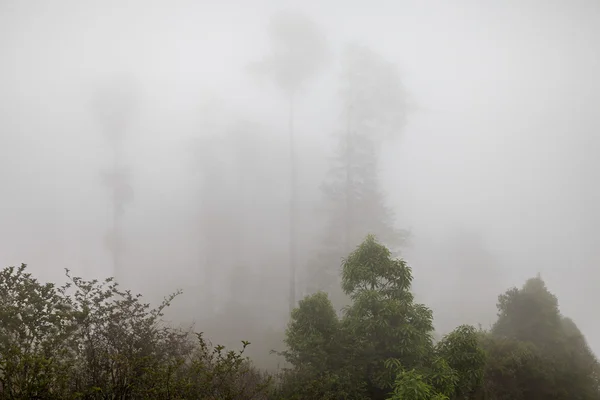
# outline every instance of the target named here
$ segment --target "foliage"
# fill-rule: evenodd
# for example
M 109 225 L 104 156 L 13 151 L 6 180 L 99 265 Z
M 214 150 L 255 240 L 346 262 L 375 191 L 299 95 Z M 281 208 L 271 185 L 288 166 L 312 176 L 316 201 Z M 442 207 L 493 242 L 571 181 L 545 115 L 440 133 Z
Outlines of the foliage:
M 18 268 L 10 267 L 0 271 L 0 358 L 0 383 L 1 387 L 0 398 L 19 399 L 35 398 L 44 394 L 44 398 L 61 398 L 61 394 L 68 389 L 68 372 L 72 367 L 72 350 L 67 340 L 76 328 L 70 319 L 71 313 L 70 306 L 51 283 L 41 284 L 27 272 L 24 264 Z
M 387 400 L 447 400 L 449 397 L 436 391 L 432 385 L 428 384 L 425 377 L 417 372 L 417 371 L 413 369 L 409 371 L 402 371 L 396 378 L 393 391 L 391 396 Z
M 491 337 L 486 346 L 495 352 L 488 365 L 487 376 L 499 378 L 510 377 L 510 385 L 505 382 L 490 389 L 500 393 L 498 398 L 555 399 L 597 399 L 600 395 L 600 388 L 598 379 L 599 363 L 589 348 L 585 339 L 573 321 L 561 315 L 556 297 L 547 288 L 540 276 L 527 280 L 521 289 L 513 288 L 499 296 L 499 317 L 491 332 Z
M 53 284 L 41 284 L 26 272 L 26 265 L 19 268 L 9 267 L 0 272 L 0 385 L 0 399 L 118 399 L 264 399 L 270 388 L 270 379 L 254 369 L 243 353 L 249 342 L 244 342 L 240 351 L 227 350 L 222 346 L 211 346 L 202 335 L 166 326 L 161 319 L 164 310 L 180 292 L 168 296 L 156 309 L 142 302 L 141 295 L 134 295 L 129 291 L 121 291 L 111 277 L 102 282 L 86 280 L 68 275 L 69 283 L 57 289 Z
M 341 281 L 342 289 L 351 300 L 342 317 L 338 318 L 326 294 L 320 293 L 305 298 L 294 312 L 287 333 L 288 352 L 284 352 L 294 368 L 287 371 L 280 393 L 283 398 L 305 399 L 320 398 L 417 399 L 487 400 L 522 399 L 600 399 L 598 362 L 574 322 L 560 314 L 557 298 L 548 289 L 540 277 L 529 279 L 521 289 L 514 288 L 499 296 L 497 321 L 489 333 L 467 325 L 460 325 L 434 345 L 432 337 L 432 312 L 423 305 L 415 303 L 411 292 L 412 272 L 404 260 L 393 258 L 390 250 L 370 235 L 344 260 Z
M 457 400 L 596 400 L 600 398 L 599 363 L 574 321 L 560 314 L 557 300 L 540 277 L 530 279 L 520 288 L 512 288 L 499 296 L 497 321 L 490 331 L 477 330 L 470 325 L 461 325 L 434 344 L 432 312 L 426 306 L 416 303 L 411 292 L 412 270 L 404 260 L 394 258 L 390 250 L 370 235 L 345 259 L 341 278 L 342 288 L 351 301 L 341 317 L 337 315 L 327 293 L 318 292 L 303 299 L 291 314 L 285 339 L 286 349 L 280 353 L 290 365 L 273 376 L 257 371 L 244 353 L 249 343 L 244 341 L 240 350 L 228 350 L 219 345 L 213 347 L 202 334 L 170 327 L 162 321 L 163 312 L 180 293 L 175 292 L 154 309 L 142 302 L 141 296 L 122 291 L 112 279 L 87 281 L 67 274 L 69 282 L 61 287 L 40 283 L 26 271 L 26 265 L 0 270 L 0 399 L 246 399 Z
M 342 289 L 352 299 L 352 303 L 345 311 L 344 328 L 362 344 L 357 356 L 360 364 L 366 365 L 367 370 L 365 378 L 371 393 L 381 395 L 394 382 L 384 378 L 387 372 L 383 361 L 391 357 L 400 360 L 404 368 L 420 367 L 430 356 L 433 350 L 432 334 L 433 330 L 431 310 L 423 305 L 414 303 L 410 289 L 412 274 L 410 267 L 402 260 L 393 259 L 389 250 L 375 240 L 375 236 L 369 235 L 363 243 L 345 260 L 342 276 Z
M 338 319 L 327 296 L 321 292 L 305 298 L 293 312 L 287 333 L 288 350 L 285 355 L 295 369 L 288 372 L 287 381 L 291 387 L 314 388 L 310 395 L 315 395 L 330 385 L 332 398 L 347 398 L 349 392 L 356 398 L 382 399 L 391 398 L 405 398 L 408 392 L 415 393 L 413 398 L 446 398 L 458 391 L 454 387 L 460 383 L 470 385 L 465 390 L 476 390 L 481 378 L 482 357 L 474 330 L 463 326 L 435 348 L 432 338 L 432 311 L 421 304 L 415 303 L 411 291 L 412 271 L 405 261 L 393 258 L 389 249 L 377 242 L 374 236 L 369 235 L 344 261 L 342 276 L 342 288 L 352 302 L 345 310 L 342 318 Z M 448 356 L 450 361 L 445 361 L 444 356 Z M 308 397 L 285 397 L 290 398 L 312 398 Z M 461 359 L 460 352 L 466 352 Z
M 561 318 L 558 307 L 557 297 L 548 291 L 542 279 L 538 277 L 527 280 L 522 289 L 513 288 L 498 297 L 498 319 L 491 331 L 497 336 L 510 337 L 521 341 L 530 342 L 545 348 L 556 345 L 561 329 Z
M 450 368 L 457 373 L 458 380 L 455 384 L 456 389 L 455 394 L 456 398 L 469 398 L 479 391 L 483 383 L 484 370 L 486 363 L 486 354 L 480 345 L 480 341 L 478 333 L 473 326 L 462 325 L 446 336 L 436 345 L 436 353 L 441 359 L 445 360 Z

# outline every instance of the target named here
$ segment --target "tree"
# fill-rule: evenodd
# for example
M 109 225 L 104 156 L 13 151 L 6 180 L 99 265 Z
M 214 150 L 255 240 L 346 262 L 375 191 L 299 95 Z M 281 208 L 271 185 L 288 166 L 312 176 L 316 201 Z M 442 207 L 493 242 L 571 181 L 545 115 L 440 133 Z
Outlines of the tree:
M 513 288 L 498 297 L 498 319 L 492 329 L 492 333 L 497 336 L 506 337 L 525 342 L 530 342 L 543 349 L 556 345 L 561 333 L 562 323 L 556 296 L 549 292 L 543 280 L 539 277 L 528 279 L 521 289 Z
M 268 29 L 271 47 L 271 53 L 261 62 L 252 65 L 252 70 L 257 73 L 268 76 L 276 83 L 287 98 L 289 105 L 289 120 L 288 125 L 290 160 L 290 221 L 289 248 L 290 280 L 289 307 L 291 313 L 296 303 L 297 237 L 296 227 L 297 219 L 296 201 L 297 173 L 295 146 L 294 117 L 295 98 L 307 81 L 315 75 L 324 65 L 328 58 L 328 52 L 323 33 L 317 25 L 305 15 L 292 13 L 281 13 L 271 19 Z
M 394 258 L 389 250 L 370 235 L 345 259 L 342 275 L 342 288 L 352 301 L 345 309 L 342 318 L 338 318 L 327 295 L 321 292 L 306 297 L 292 313 L 286 336 L 287 351 L 283 353 L 294 368 L 286 376 L 286 393 L 303 393 L 295 397 L 283 397 L 302 399 L 316 398 L 403 399 L 466 399 L 481 393 L 486 358 L 479 341 L 479 333 L 471 326 L 460 326 L 434 346 L 432 338 L 433 327 L 431 310 L 421 304 L 415 303 L 411 292 L 412 274 L 410 267 L 403 260 Z
M 326 211 L 329 222 L 321 246 L 309 268 L 311 277 L 309 291 L 324 290 L 330 292 L 335 305 L 339 306 L 347 301 L 339 291 L 339 267 L 342 257 L 350 252 L 369 233 L 373 233 L 397 255 L 407 233 L 394 228 L 393 213 L 385 204 L 385 198 L 378 179 L 378 163 L 380 147 L 385 139 L 399 135 L 403 126 L 406 110 L 404 90 L 395 67 L 366 47 L 351 45 L 344 52 L 341 96 L 342 104 L 341 127 L 337 133 L 338 146 L 328 180 L 322 185 L 327 204 Z
M 342 275 L 342 286 L 344 293 L 350 297 L 352 304 L 346 308 L 344 321 L 345 327 L 358 342 L 359 354 L 357 358 L 363 366 L 370 396 L 380 398 L 386 393 L 393 380 L 388 377 L 384 361 L 391 358 L 398 360 L 406 370 L 421 367 L 433 350 L 432 334 L 433 330 L 431 310 L 421 304 L 415 303 L 410 289 L 412 280 L 412 270 L 404 260 L 393 258 L 390 250 L 376 241 L 374 235 L 369 235 L 344 261 Z
M 290 321 L 287 328 L 285 343 L 288 349 L 280 353 L 294 368 L 284 370 L 281 397 L 288 399 L 336 399 L 340 398 L 355 399 L 366 399 L 366 394 L 362 378 L 353 367 L 352 358 L 353 352 L 352 347 L 354 343 L 349 340 L 348 332 L 344 331 L 330 301 L 326 293 L 320 292 L 304 298 L 292 312 Z
M 449 334 L 444 337 L 436 346 L 436 354 L 448 363 L 447 364 L 456 374 L 456 379 L 452 392 L 453 398 L 460 399 L 465 399 L 472 398 L 479 393 L 483 385 L 484 371 L 486 363 L 486 355 L 480 344 L 480 338 L 477 332 L 473 326 L 465 325 L 461 325 Z M 451 392 L 446 389 L 446 393 Z
M 122 229 L 122 218 L 125 205 L 132 200 L 133 193 L 130 182 L 129 173 L 123 162 L 123 141 L 130 125 L 133 113 L 137 104 L 137 91 L 129 77 L 118 77 L 97 91 L 93 100 L 94 111 L 103 129 L 112 151 L 112 167 L 102 175 L 104 184 L 111 190 L 112 213 L 111 230 L 107 237 L 107 245 L 112 256 L 114 277 L 120 278 L 122 253 L 124 248 Z
M 285 342 L 289 349 L 285 354 L 292 365 L 309 365 L 323 372 L 335 366 L 340 343 L 340 323 L 330 301 L 325 293 L 319 292 L 300 301 L 298 307 L 292 311 L 290 322 L 287 329 Z
M 486 346 L 496 351 L 487 368 L 486 384 L 497 393 L 505 393 L 504 398 L 508 398 L 507 387 L 512 398 L 535 399 L 597 399 L 600 394 L 600 388 L 598 378 L 599 364 L 573 321 L 562 316 L 559 310 L 558 299 L 547 288 L 541 276 L 526 281 L 522 288 L 513 288 L 499 296 L 498 308 L 499 314 L 498 320 L 491 330 L 491 339 Z M 513 383 L 507 386 L 505 377 L 507 366 Z M 507 343 L 512 345 L 507 350 L 497 351 L 498 345 Z M 519 363 L 506 363 L 516 358 L 524 360 Z

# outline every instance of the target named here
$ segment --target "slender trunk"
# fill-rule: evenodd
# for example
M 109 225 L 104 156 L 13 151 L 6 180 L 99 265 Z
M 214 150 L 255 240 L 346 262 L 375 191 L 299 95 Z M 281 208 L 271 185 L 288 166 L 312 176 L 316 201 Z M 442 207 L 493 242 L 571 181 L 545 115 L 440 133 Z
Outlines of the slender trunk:
M 354 99 L 353 86 L 354 70 L 353 65 L 350 65 L 350 72 L 348 76 L 349 84 L 348 103 L 346 109 L 346 123 L 345 164 L 346 174 L 345 197 L 346 205 L 345 226 L 344 239 L 345 237 L 344 248 L 344 255 L 348 254 L 351 250 L 354 244 L 352 241 L 355 240 L 354 235 L 354 206 L 353 179 L 353 155 L 354 149 L 352 120 L 354 109 Z
M 251 285 L 254 283 L 246 281 L 250 275 L 247 272 L 248 264 L 244 263 L 245 247 L 245 232 L 246 224 L 245 220 L 246 212 L 246 190 L 243 172 L 244 168 L 243 149 L 237 155 L 237 179 L 235 189 L 237 190 L 236 197 L 242 200 L 242 204 L 238 206 L 236 217 L 231 222 L 231 227 L 233 246 L 234 251 L 233 255 L 231 275 L 230 302 L 240 305 L 246 298 L 246 290 L 252 291 Z
M 352 171 L 353 157 L 353 147 L 350 109 L 349 111 L 347 121 L 347 127 L 345 149 L 346 154 L 345 161 L 346 176 L 345 195 L 346 206 L 345 225 L 345 232 L 344 255 L 352 249 L 353 232 L 353 218 L 354 214 L 353 189 L 353 175 Z
M 290 162 L 290 203 L 289 216 L 290 220 L 289 227 L 289 263 L 290 267 L 289 308 L 290 312 L 294 309 L 296 302 L 296 264 L 297 260 L 296 247 L 297 243 L 296 232 L 296 195 L 297 177 L 295 153 L 294 132 L 294 97 L 292 93 L 289 99 L 289 140 Z
M 112 250 L 113 262 L 113 275 L 118 283 L 120 283 L 120 260 L 121 242 L 120 209 L 121 205 L 120 200 L 121 179 L 123 179 L 120 174 L 120 164 L 121 166 L 120 158 L 119 143 L 115 143 L 114 152 L 114 159 L 113 172 L 114 176 L 113 189 L 113 208 L 112 222 L 113 238 L 113 246 Z

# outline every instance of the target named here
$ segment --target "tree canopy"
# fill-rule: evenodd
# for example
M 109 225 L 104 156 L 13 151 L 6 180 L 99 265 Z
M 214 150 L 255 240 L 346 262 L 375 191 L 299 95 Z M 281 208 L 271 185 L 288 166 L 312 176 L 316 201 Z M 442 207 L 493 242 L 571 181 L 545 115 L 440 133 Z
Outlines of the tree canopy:
M 420 399 L 487 400 L 522 399 L 600 399 L 599 363 L 573 320 L 561 314 L 557 297 L 550 292 L 540 277 L 531 278 L 520 288 L 511 288 L 498 297 L 498 319 L 489 331 L 462 324 L 435 342 L 432 310 L 416 301 L 411 291 L 412 270 L 405 260 L 397 258 L 371 234 L 344 259 L 340 286 L 350 300 L 340 316 L 336 312 L 327 293 L 321 291 L 305 297 L 291 313 L 285 336 L 285 349 L 279 353 L 288 361 L 288 367 L 276 373 L 260 372 L 244 354 L 248 342 L 242 341 L 240 350 L 228 350 L 219 345 L 212 346 L 201 333 L 169 326 L 162 318 L 165 310 L 181 293 L 176 291 L 155 308 L 142 302 L 142 297 L 121 289 L 113 279 L 86 281 L 67 272 L 67 283 L 62 286 L 37 281 L 24 266 L 4 268 L 0 276 L 0 399 L 275 399 L 351 399 L 392 400 Z

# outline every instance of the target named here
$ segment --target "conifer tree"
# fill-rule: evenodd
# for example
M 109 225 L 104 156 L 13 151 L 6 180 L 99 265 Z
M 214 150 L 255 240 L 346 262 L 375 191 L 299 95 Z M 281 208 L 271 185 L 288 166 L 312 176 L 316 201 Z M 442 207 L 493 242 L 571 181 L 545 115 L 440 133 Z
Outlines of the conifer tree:
M 337 146 L 328 177 L 322 187 L 325 198 L 328 223 L 320 247 L 309 267 L 309 291 L 324 290 L 329 292 L 336 307 L 345 302 L 345 297 L 339 289 L 339 278 L 341 259 L 360 243 L 367 234 L 373 234 L 397 256 L 407 234 L 395 228 L 393 212 L 385 203 L 385 197 L 379 181 L 378 168 L 380 148 L 385 139 L 399 135 L 403 126 L 406 110 L 405 93 L 396 68 L 366 47 L 351 45 L 344 52 L 341 95 L 342 109 L 339 128 L 336 133 Z

